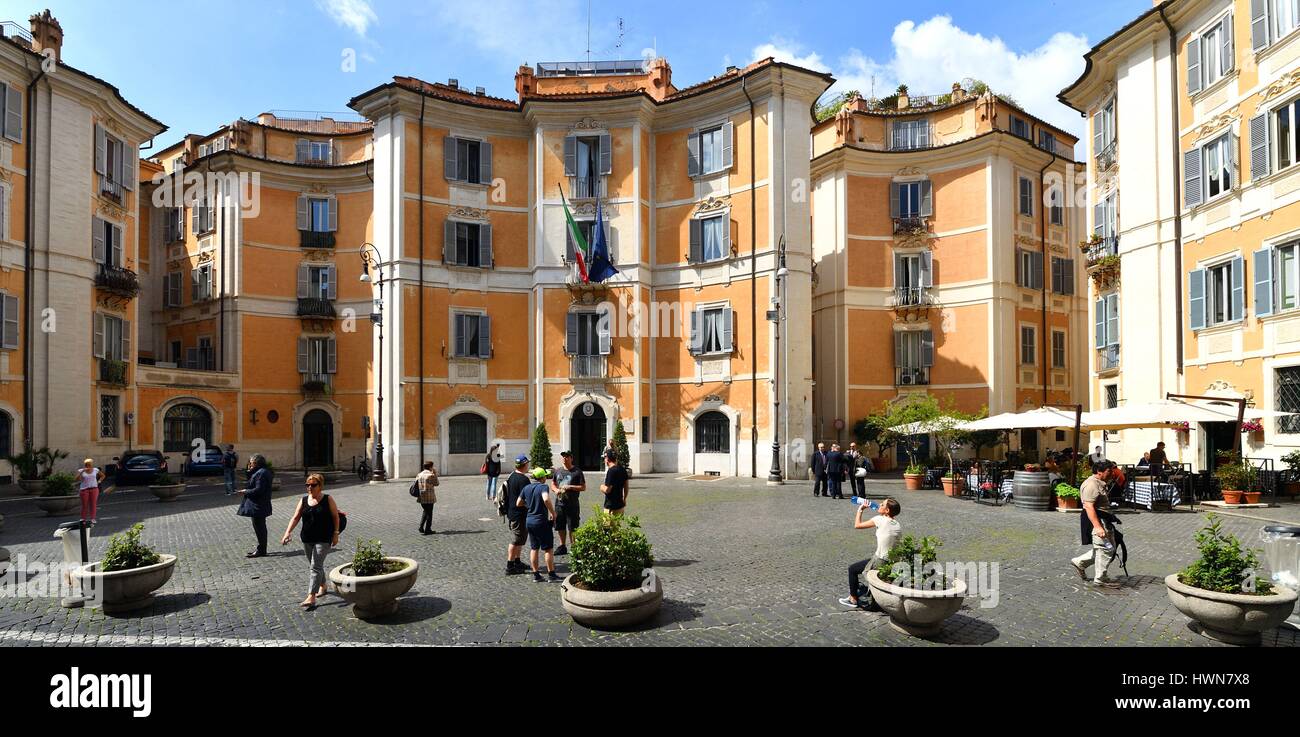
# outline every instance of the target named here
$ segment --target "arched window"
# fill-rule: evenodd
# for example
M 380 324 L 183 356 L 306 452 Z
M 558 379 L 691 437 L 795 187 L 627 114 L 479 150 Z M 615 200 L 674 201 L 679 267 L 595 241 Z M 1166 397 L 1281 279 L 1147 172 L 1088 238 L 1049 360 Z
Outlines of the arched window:
M 195 439 L 201 439 L 209 445 L 213 445 L 212 430 L 212 415 L 205 409 L 197 405 L 189 404 L 180 404 L 169 409 L 164 418 L 164 452 L 187 452 L 191 450 Z
M 721 412 L 713 411 L 702 414 L 696 421 L 695 426 L 696 453 L 730 453 L 731 446 L 730 441 L 731 427 L 729 418 Z
M 485 454 L 487 450 L 487 420 L 481 416 L 473 413 L 462 413 L 452 418 L 449 422 L 448 435 L 449 454 Z
M 12 417 L 6 412 L 0 412 L 0 458 L 7 457 L 13 454 L 13 424 Z

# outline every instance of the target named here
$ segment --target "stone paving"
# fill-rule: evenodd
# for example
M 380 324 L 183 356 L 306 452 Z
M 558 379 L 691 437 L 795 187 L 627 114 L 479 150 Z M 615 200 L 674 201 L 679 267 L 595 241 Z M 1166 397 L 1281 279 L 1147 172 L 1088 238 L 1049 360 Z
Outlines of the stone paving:
M 749 480 L 693 481 L 658 475 L 634 478 L 629 511 L 641 516 L 665 584 L 665 606 L 656 621 L 632 633 L 597 633 L 572 623 L 560 605 L 558 585 L 504 574 L 505 529 L 485 500 L 481 478 L 443 479 L 431 538 L 416 534 L 419 511 L 403 482 L 379 486 L 339 484 L 330 489 L 350 518 L 340 550 L 330 555 L 329 566 L 342 564 L 360 538 L 380 538 L 387 552 L 420 560 L 420 579 L 393 617 L 381 623 L 364 623 L 334 595 L 312 613 L 297 607 L 307 587 L 307 569 L 299 543 L 277 546 L 300 491 L 278 492 L 270 526 L 273 556 L 255 561 L 242 557 L 253 545 L 252 531 L 217 485 L 194 485 L 176 503 L 158 504 L 146 490 L 123 490 L 103 500 L 92 556 L 102 552 L 108 535 L 143 520 L 146 543 L 180 557 L 176 573 L 151 609 L 127 617 L 108 617 L 97 610 L 63 610 L 56 599 L 16 598 L 12 576 L 0 589 L 0 645 L 214 645 L 247 646 L 321 644 L 441 645 L 805 645 L 1064 645 L 1221 646 L 1196 634 L 1169 602 L 1161 579 L 1195 557 L 1193 534 L 1205 517 L 1189 511 L 1125 513 L 1122 518 L 1130 550 L 1129 577 L 1120 589 L 1101 592 L 1084 586 L 1067 561 L 1080 552 L 1074 514 L 1030 512 L 945 498 L 939 491 L 905 492 L 899 480 L 871 480 L 871 496 L 895 495 L 901 502 L 903 531 L 942 537 L 941 560 L 999 563 L 998 600 L 991 609 L 972 598 L 932 642 L 895 633 L 884 615 L 845 610 L 836 600 L 845 595 L 847 565 L 874 550 L 874 532 L 853 530 L 850 503 L 813 497 L 804 482 L 774 488 Z M 56 562 L 62 551 L 50 534 L 59 521 L 41 516 L 29 499 L 0 498 L 0 545 L 38 562 Z M 1225 527 L 1248 541 L 1256 541 L 1264 520 L 1225 515 Z M 1264 646 L 1296 646 L 1297 632 L 1285 628 L 1265 635 Z M 1297 507 L 1260 511 L 1262 517 L 1292 519 Z M 596 505 L 598 492 L 586 493 L 585 506 Z

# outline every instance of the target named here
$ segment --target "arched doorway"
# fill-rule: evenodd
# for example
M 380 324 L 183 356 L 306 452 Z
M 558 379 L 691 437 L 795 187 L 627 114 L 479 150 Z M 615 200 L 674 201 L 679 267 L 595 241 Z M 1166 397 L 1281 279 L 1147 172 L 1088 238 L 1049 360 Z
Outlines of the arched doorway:
M 334 468 L 334 431 L 332 418 L 325 410 L 313 409 L 303 417 L 303 463 L 305 467 L 315 469 Z
M 163 426 L 164 442 L 163 453 L 189 453 L 193 448 L 194 439 L 200 439 L 209 446 L 213 445 L 213 422 L 211 413 L 203 407 L 193 404 L 179 404 L 168 409 L 164 417 Z
M 596 402 L 587 401 L 577 406 L 572 415 L 570 427 L 571 450 L 575 453 L 578 465 L 585 471 L 600 471 L 603 467 L 602 454 L 606 446 L 608 426 L 605 412 Z
M 721 412 L 711 411 L 702 415 L 696 420 L 695 437 L 697 454 L 731 454 L 731 426 L 729 418 Z
M 449 420 L 448 427 L 448 452 L 452 455 L 486 455 L 487 449 L 487 419 L 475 413 L 466 412 L 456 415 Z

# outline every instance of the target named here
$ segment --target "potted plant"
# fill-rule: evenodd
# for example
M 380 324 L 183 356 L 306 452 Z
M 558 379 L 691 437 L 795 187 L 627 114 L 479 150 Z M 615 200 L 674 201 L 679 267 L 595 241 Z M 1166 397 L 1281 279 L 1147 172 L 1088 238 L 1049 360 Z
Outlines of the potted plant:
M 962 495 L 965 487 L 965 481 L 961 476 L 954 472 L 950 471 L 942 479 L 943 490 L 946 496 L 953 497 L 958 497 Z
M 908 533 L 891 550 L 884 565 L 867 573 L 867 580 L 875 602 L 889 615 L 892 627 L 905 634 L 918 637 L 926 637 L 938 634 L 944 621 L 959 611 L 967 592 L 967 584 L 959 578 L 948 580 L 941 567 L 936 565 L 938 548 L 943 544 L 937 537 L 917 538 Z
M 1292 497 L 1300 496 L 1300 450 L 1295 450 L 1283 456 L 1281 460 L 1288 466 L 1288 472 L 1286 476 L 1286 480 L 1283 485 L 1283 492 Z
M 398 608 L 398 598 L 410 590 L 418 579 L 419 563 L 411 558 L 384 556 L 381 542 L 377 540 L 359 540 L 352 561 L 339 566 L 329 572 L 328 577 L 339 595 L 353 605 L 353 612 L 358 619 L 372 619 L 394 614 Z
M 1057 484 L 1054 490 L 1057 498 L 1058 508 L 1063 509 L 1081 509 L 1081 499 L 1080 490 L 1074 486 L 1063 482 Z
M 173 574 L 177 558 L 173 555 L 157 553 L 140 541 L 143 524 L 136 524 L 126 531 L 112 536 L 102 560 L 77 569 L 73 575 L 81 585 L 83 594 L 93 601 L 98 601 L 106 615 L 133 611 L 147 606 L 153 601 L 154 593 L 169 581 Z
M 10 456 L 6 459 L 11 463 L 18 475 L 18 483 L 21 489 L 30 494 L 38 495 L 43 492 L 46 480 L 52 475 L 54 466 L 58 461 L 68 457 L 68 453 L 55 449 L 41 448 L 32 450 L 26 450 L 18 455 Z
M 906 468 L 904 475 L 905 489 L 909 491 L 916 491 L 922 488 L 925 475 L 927 470 L 925 466 L 918 464 L 909 464 Z
M 49 516 L 65 516 L 77 513 L 80 508 L 80 498 L 76 489 L 76 479 L 69 473 L 55 473 L 45 479 L 43 489 L 36 500 L 37 506 Z
M 662 582 L 653 570 L 654 560 L 651 546 L 642 529 L 638 518 L 626 518 L 597 512 L 573 534 L 570 563 L 573 571 L 561 584 L 561 604 L 577 623 L 596 629 L 617 629 L 637 625 L 654 617 L 661 607 L 663 596 Z
M 175 479 L 164 471 L 156 476 L 155 483 L 149 486 L 150 492 L 161 502 L 170 502 L 175 500 L 186 488 L 184 483 Z
M 1214 472 L 1214 476 L 1220 483 L 1223 501 L 1228 504 L 1240 504 L 1248 492 L 1254 496 L 1255 501 L 1247 503 L 1258 503 L 1259 492 L 1250 492 L 1251 486 L 1255 478 L 1255 470 L 1237 454 L 1229 452 L 1224 458 L 1224 462 Z
M 1201 557 L 1181 572 L 1169 575 L 1165 580 L 1169 598 L 1179 611 L 1199 624 L 1201 635 L 1232 644 L 1258 644 L 1261 633 L 1279 626 L 1291 615 L 1298 594 L 1287 587 L 1274 587 L 1268 576 L 1260 576 L 1260 563 L 1254 550 L 1243 548 L 1236 537 L 1223 531 L 1218 516 L 1209 514 L 1205 528 L 1197 532 L 1195 537 Z

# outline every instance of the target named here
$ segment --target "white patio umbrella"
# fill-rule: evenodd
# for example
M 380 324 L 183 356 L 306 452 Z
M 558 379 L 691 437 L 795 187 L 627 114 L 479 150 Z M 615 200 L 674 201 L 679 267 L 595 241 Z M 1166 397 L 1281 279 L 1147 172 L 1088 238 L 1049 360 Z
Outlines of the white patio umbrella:
M 1020 413 L 1006 413 L 960 425 L 960 429 L 966 431 L 1036 429 L 1074 429 L 1077 415 L 1071 411 L 1050 407 L 1044 407 Z M 1087 430 L 1087 425 L 1083 424 L 1080 430 Z
M 1230 421 L 1236 422 L 1238 408 L 1235 403 L 1226 403 L 1210 401 L 1196 401 L 1189 403 L 1198 406 L 1227 415 Z M 1259 420 L 1269 418 L 1287 417 L 1296 414 L 1287 412 L 1271 410 L 1249 406 L 1245 408 L 1244 420 Z
M 961 423 L 953 417 L 943 416 L 935 419 L 896 426 L 889 428 L 890 432 L 905 436 L 920 435 L 943 431 Z
M 1142 428 L 1155 428 L 1185 422 L 1189 423 L 1212 422 L 1236 422 L 1236 411 L 1229 413 L 1218 409 L 1176 400 L 1160 400 L 1154 402 L 1126 405 L 1114 408 L 1083 413 L 1082 421 L 1091 431 Z

